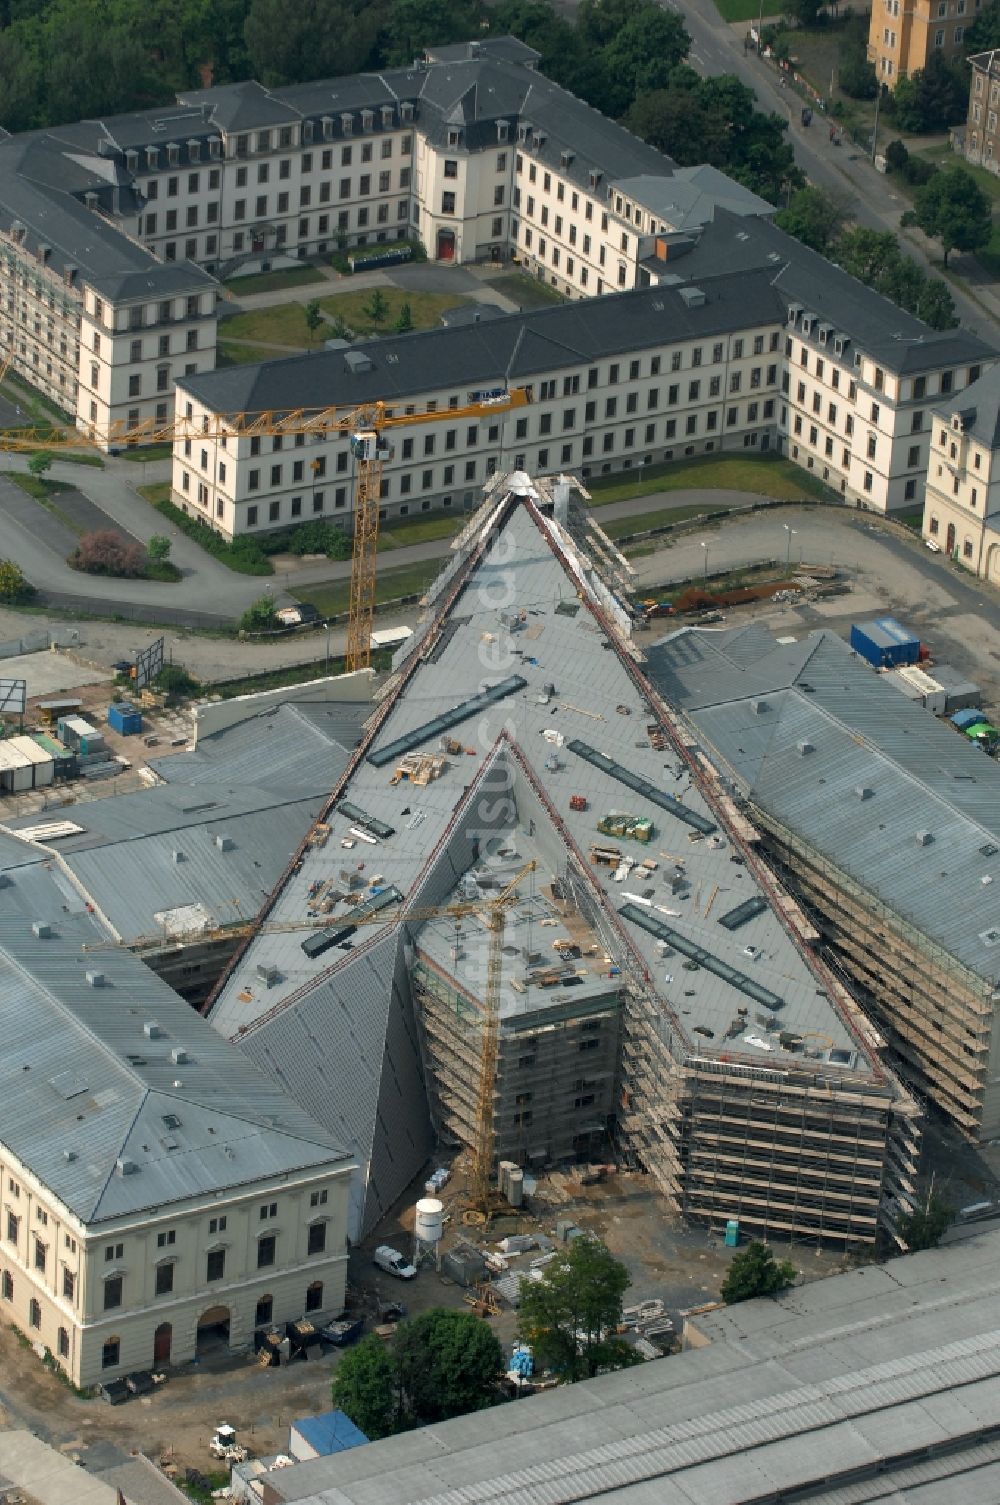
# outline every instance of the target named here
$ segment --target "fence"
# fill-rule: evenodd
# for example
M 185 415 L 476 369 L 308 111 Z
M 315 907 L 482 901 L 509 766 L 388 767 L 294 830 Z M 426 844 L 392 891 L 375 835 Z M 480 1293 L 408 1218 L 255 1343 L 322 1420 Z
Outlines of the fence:
M 0 643 L 0 660 L 48 650 L 54 647 L 78 649 L 86 640 L 80 629 L 39 629 L 32 633 Z

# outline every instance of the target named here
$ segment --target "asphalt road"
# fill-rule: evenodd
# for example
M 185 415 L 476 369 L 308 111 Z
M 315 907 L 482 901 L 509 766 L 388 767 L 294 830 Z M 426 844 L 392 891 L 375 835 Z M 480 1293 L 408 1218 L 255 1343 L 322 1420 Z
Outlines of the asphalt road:
M 925 550 L 918 540 L 842 508 L 788 507 L 729 520 L 682 536 L 634 562 L 636 586 L 640 590 L 669 589 L 671 582 L 698 577 L 707 568 L 714 573 L 760 559 L 774 559 L 838 565 L 851 585 L 849 594 L 801 608 L 762 606 L 751 613 L 778 634 L 800 636 L 824 625 L 845 635 L 850 622 L 890 610 L 918 630 L 939 661 L 948 662 L 983 686 L 986 704 L 1000 703 L 1000 592 L 968 576 L 961 567 Z M 166 635 L 172 657 L 207 682 L 265 672 L 292 664 L 315 663 L 321 673 L 326 662 L 326 633 L 302 633 L 272 642 L 246 642 L 173 630 Z M 79 623 L 83 657 L 105 666 L 151 642 L 160 631 L 124 624 L 90 621 Z M 0 641 L 44 625 L 44 620 L 0 609 Z M 656 512 L 671 504 L 690 505 L 691 496 L 665 493 L 645 499 L 638 505 Z M 416 611 L 379 615 L 379 627 L 416 624 Z M 343 653 L 346 634 L 335 628 L 329 636 L 331 654 Z M 745 621 L 751 612 L 728 613 L 730 621 Z M 427 557 L 441 544 L 420 546 Z M 718 496 L 702 493 L 708 508 Z

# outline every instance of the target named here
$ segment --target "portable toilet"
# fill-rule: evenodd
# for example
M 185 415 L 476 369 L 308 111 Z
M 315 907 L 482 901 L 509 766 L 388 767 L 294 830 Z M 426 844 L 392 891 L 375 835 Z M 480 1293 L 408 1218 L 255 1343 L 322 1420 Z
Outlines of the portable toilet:
M 728 1219 L 726 1225 L 724 1241 L 726 1247 L 738 1247 L 740 1240 L 738 1219 Z

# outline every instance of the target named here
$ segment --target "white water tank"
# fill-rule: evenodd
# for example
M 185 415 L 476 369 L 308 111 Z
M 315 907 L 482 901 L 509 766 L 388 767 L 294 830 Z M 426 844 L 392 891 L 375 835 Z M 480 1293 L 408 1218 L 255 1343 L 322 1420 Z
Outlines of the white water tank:
M 436 1244 L 440 1241 L 443 1231 L 443 1204 L 439 1199 L 427 1197 L 420 1200 L 416 1204 L 415 1235 L 419 1242 L 426 1245 Z

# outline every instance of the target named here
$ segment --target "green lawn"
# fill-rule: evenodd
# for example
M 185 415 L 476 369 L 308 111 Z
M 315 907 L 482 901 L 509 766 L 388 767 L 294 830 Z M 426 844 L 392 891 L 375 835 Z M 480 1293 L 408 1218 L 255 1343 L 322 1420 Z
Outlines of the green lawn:
M 140 446 L 127 446 L 119 452 L 119 457 L 126 460 L 143 463 L 169 459 L 172 454 L 172 446 L 168 443 Z
M 164 481 L 136 487 L 137 492 L 154 506 L 158 506 L 161 502 L 169 502 L 171 493 L 171 482 Z
M 486 285 L 515 303 L 522 310 L 530 310 L 551 305 L 565 301 L 562 295 L 548 284 L 523 272 L 512 271 L 486 280 Z
M 713 489 L 736 490 L 788 501 L 809 498 L 830 501 L 832 493 L 814 476 L 781 457 L 706 456 L 688 461 L 645 467 L 640 474 L 592 479 L 587 484 L 595 507 L 660 492 Z M 633 517 L 628 520 L 633 528 L 643 526 Z
M 991 172 L 981 167 L 967 163 L 961 156 L 953 151 L 947 143 L 942 143 L 918 152 L 920 156 L 940 167 L 946 168 L 959 165 L 972 175 L 982 190 L 995 202 L 1000 203 L 1000 178 Z M 904 191 L 912 195 L 916 190 L 905 182 L 897 173 L 891 180 Z
M 703 503 L 689 506 L 684 506 L 612 520 L 605 524 L 601 524 L 607 534 L 613 539 L 644 532 L 650 529 L 681 523 L 703 515 L 708 511 L 728 510 L 739 503 L 722 504 L 718 506 Z
M 459 294 L 433 293 L 396 288 L 389 286 L 380 288 L 387 305 L 387 315 L 377 328 L 365 312 L 365 307 L 371 300 L 373 289 L 348 291 L 329 296 L 320 300 L 320 306 L 331 319 L 341 318 L 354 333 L 387 333 L 392 331 L 404 303 L 409 304 L 413 329 L 427 329 L 439 326 L 441 314 L 447 309 L 463 305 L 472 300 Z M 324 337 L 330 337 L 333 330 L 325 330 Z
M 716 0 L 716 6 L 725 22 L 748 21 L 757 21 L 760 13 L 760 5 L 752 0 Z
M 411 594 L 422 594 L 441 570 L 441 560 L 428 560 L 413 566 L 380 570 L 376 584 L 376 602 L 381 603 Z M 325 617 L 341 614 L 349 610 L 350 582 L 345 579 L 328 585 L 308 586 L 299 594 L 301 599 L 314 605 L 319 613 Z
M 328 280 L 319 269 L 312 266 L 304 265 L 276 271 L 239 276 L 228 279 L 224 285 L 238 301 L 241 295 L 251 295 L 283 290 L 287 288 L 321 282 Z
M 242 345 L 219 341 L 216 350 L 216 368 L 246 364 L 251 364 L 282 359 L 282 351 L 250 345 Z M 286 355 L 294 355 L 293 351 L 287 351 Z
M 385 525 L 380 528 L 378 544 L 380 550 L 393 550 L 431 541 L 450 538 L 458 533 L 466 520 L 464 516 L 434 515 L 422 518 Z
M 222 342 L 230 338 L 290 346 L 294 348 L 305 349 L 309 340 L 303 304 L 294 302 L 271 305 L 222 318 L 219 324 L 219 337 Z
M 7 472 L 5 477 L 36 500 L 46 504 L 51 497 L 73 489 L 68 483 L 40 478 L 33 475 L 14 472 Z

